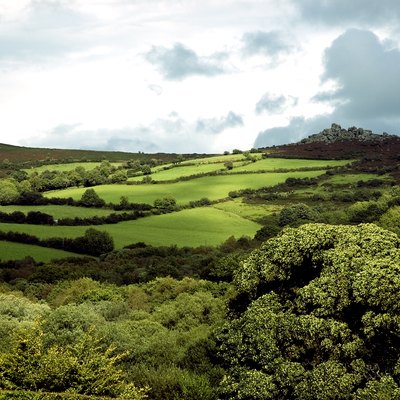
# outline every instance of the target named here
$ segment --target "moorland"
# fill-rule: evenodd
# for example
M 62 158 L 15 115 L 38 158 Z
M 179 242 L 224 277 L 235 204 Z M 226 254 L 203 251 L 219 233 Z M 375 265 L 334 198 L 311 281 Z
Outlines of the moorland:
M 24 148 L 0 144 L 0 399 L 88 399 L 105 398 L 138 399 L 395 399 L 400 397 L 400 298 L 400 139 L 392 135 L 372 137 L 362 140 L 339 137 L 329 143 L 316 137 L 295 144 L 214 154 L 155 154 Z

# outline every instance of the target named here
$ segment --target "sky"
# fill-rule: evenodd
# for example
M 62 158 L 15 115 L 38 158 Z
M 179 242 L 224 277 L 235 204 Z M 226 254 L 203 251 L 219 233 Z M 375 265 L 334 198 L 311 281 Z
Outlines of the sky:
M 0 142 L 22 146 L 126 151 L 137 152 L 214 153 L 294 142 L 337 123 L 346 128 L 355 126 L 381 133 L 400 134 L 400 1 L 394 0 L 0 0 Z

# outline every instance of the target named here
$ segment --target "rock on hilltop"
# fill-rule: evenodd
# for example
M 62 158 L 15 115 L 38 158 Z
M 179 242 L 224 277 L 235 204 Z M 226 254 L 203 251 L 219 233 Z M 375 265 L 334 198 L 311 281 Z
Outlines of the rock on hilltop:
M 381 134 L 375 134 L 370 130 L 366 130 L 362 128 L 352 127 L 348 128 L 347 130 L 342 128 L 339 124 L 333 123 L 330 128 L 324 130 L 316 134 L 311 135 L 306 138 L 301 140 L 300 143 L 314 143 L 318 142 L 331 143 L 347 140 L 355 140 L 365 142 L 376 141 L 380 141 L 384 140 L 388 138 L 395 137 L 395 135 L 390 135 L 386 133 Z

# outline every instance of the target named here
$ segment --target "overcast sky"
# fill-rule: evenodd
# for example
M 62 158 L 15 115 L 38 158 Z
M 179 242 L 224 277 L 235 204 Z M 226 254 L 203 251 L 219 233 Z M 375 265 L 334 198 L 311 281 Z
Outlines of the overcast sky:
M 292 142 L 328 127 L 334 122 L 346 127 L 355 126 L 376 131 L 400 134 L 400 1 L 395 0 L 0 0 L 0 142 L 35 147 L 78 148 L 153 152 L 219 152 Z

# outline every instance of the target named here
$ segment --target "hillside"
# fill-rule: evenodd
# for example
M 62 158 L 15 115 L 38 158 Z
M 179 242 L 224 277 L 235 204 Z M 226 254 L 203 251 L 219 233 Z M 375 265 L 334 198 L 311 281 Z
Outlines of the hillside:
M 97 161 L 106 160 L 110 161 L 143 160 L 148 160 L 153 158 L 165 162 L 171 162 L 177 158 L 177 154 L 157 153 L 152 154 L 115 151 L 78 150 L 76 149 L 59 149 L 41 148 L 23 147 L 0 143 L 0 162 L 7 161 L 20 164 L 34 161 L 47 162 L 57 162 L 61 161 L 65 162 L 82 161 Z M 193 154 L 188 154 L 184 157 L 191 158 L 197 157 Z
M 262 150 L 271 153 L 270 156 L 280 157 L 318 159 L 359 159 L 358 164 L 354 166 L 354 169 L 361 172 L 382 173 L 390 173 L 393 178 L 400 183 L 400 136 L 384 134 L 380 135 L 371 133 L 371 131 L 353 127 L 348 129 L 342 129 L 340 125 L 332 124 L 331 128 L 325 129 L 321 132 L 310 136 L 297 143 L 277 146 L 272 148 L 266 148 Z

